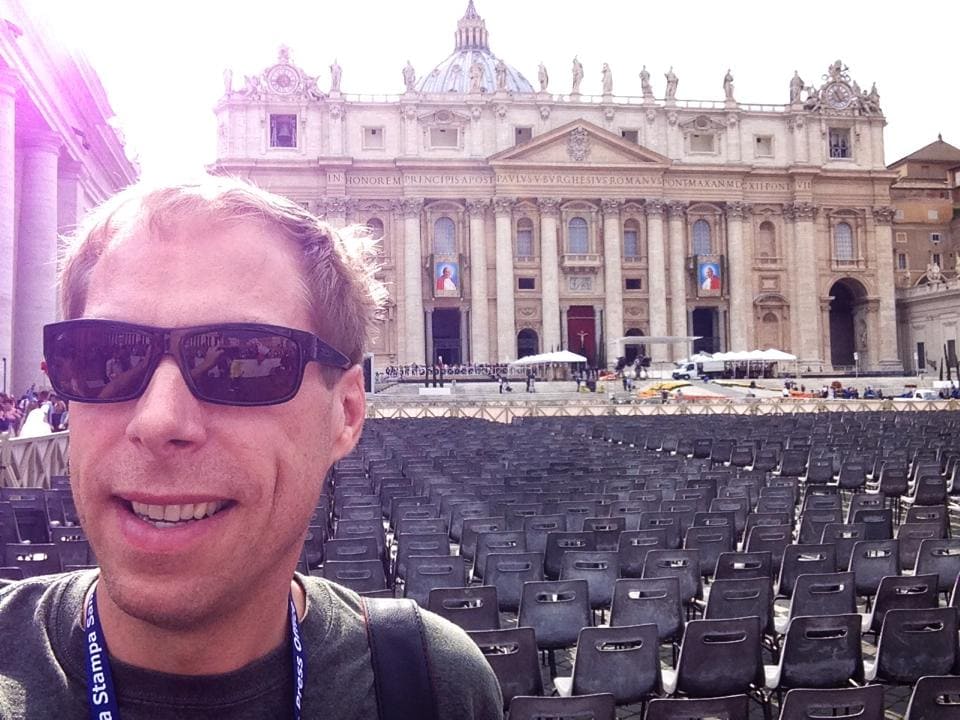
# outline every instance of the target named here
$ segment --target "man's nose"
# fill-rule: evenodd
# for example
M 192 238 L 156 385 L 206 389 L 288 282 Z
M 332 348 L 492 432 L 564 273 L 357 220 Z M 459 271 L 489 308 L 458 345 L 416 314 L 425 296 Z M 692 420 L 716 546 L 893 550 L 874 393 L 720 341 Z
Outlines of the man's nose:
M 127 438 L 158 455 L 201 444 L 206 439 L 206 427 L 204 423 L 204 406 L 190 391 L 174 358 L 168 355 L 161 359 L 143 395 L 135 401 L 134 413 L 127 427 Z

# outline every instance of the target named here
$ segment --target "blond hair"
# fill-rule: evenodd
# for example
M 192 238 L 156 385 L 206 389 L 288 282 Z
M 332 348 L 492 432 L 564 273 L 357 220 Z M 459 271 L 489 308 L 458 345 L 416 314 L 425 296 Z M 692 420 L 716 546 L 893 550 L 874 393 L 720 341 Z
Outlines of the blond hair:
M 376 279 L 375 242 L 370 231 L 362 226 L 351 226 L 337 231 L 294 202 L 233 178 L 208 176 L 198 183 L 159 187 L 151 187 L 140 184 L 128 187 L 91 212 L 68 241 L 60 278 L 60 300 L 62 316 L 67 319 L 79 318 L 84 314 L 90 278 L 97 263 L 113 242 L 142 229 L 160 238 L 188 222 L 207 221 L 219 225 L 254 224 L 277 233 L 293 243 L 300 261 L 302 290 L 315 326 L 314 331 L 357 364 L 362 360 L 364 349 L 371 340 L 386 296 L 384 285 Z

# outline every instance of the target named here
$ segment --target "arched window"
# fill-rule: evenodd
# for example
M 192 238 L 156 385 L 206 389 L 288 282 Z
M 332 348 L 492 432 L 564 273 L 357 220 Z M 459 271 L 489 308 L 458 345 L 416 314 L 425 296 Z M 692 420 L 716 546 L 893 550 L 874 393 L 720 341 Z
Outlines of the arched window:
M 378 218 L 374 217 L 367 220 L 366 224 L 370 231 L 373 239 L 378 240 L 382 239 L 384 235 L 384 223 Z
M 776 260 L 778 255 L 776 245 L 775 228 L 772 222 L 768 221 L 764 221 L 759 225 L 756 243 L 756 254 L 757 258 L 760 263 L 770 263 Z
M 625 260 L 631 260 L 635 261 L 640 259 L 641 255 L 639 235 L 639 226 L 635 220 L 629 220 L 624 224 L 623 235 L 623 256 Z
M 846 222 L 841 222 L 836 225 L 834 232 L 835 254 L 835 259 L 841 261 L 850 261 L 854 260 L 854 253 L 853 234 L 851 226 Z
M 589 253 L 588 223 L 583 217 L 572 217 L 568 223 L 568 253 L 573 254 L 585 254 Z
M 692 229 L 693 245 L 693 255 L 708 255 L 712 254 L 711 226 L 708 222 L 702 219 L 695 222 Z
M 528 218 L 520 218 L 517 223 L 516 246 L 516 253 L 518 258 L 530 258 L 534 257 L 533 241 L 533 222 Z
M 539 350 L 538 334 L 533 329 L 524 329 L 519 332 L 517 337 L 518 359 L 528 356 L 538 354 Z
M 453 220 L 448 217 L 439 217 L 434 224 L 434 235 L 433 250 L 435 254 L 442 255 L 452 255 L 456 253 L 456 241 L 455 226 Z

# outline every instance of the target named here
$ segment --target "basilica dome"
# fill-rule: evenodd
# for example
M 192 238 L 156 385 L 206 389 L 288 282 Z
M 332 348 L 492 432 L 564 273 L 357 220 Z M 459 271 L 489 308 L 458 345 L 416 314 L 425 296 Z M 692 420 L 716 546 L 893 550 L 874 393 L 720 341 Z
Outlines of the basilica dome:
M 471 77 L 475 65 L 480 71 L 479 84 L 480 92 L 491 93 L 497 91 L 497 67 L 501 60 L 490 51 L 485 23 L 475 9 L 473 0 L 470 0 L 465 14 L 459 21 L 455 37 L 455 51 L 417 82 L 417 91 L 424 93 L 470 93 L 474 82 Z M 505 78 L 504 89 L 511 93 L 535 93 L 531 83 L 517 70 L 504 62 Z

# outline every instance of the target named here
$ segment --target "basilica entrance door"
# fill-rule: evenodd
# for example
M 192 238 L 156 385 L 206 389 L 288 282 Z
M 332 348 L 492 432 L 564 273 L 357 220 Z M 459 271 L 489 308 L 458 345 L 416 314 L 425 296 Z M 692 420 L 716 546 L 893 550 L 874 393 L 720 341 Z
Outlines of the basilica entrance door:
M 432 313 L 432 325 L 433 353 L 432 362 L 439 363 L 441 358 L 443 363 L 450 365 L 459 364 L 463 361 L 461 357 L 461 317 L 460 310 L 455 308 L 435 308 Z
M 701 337 L 693 343 L 693 351 L 712 353 L 719 351 L 720 345 L 718 313 L 716 308 L 708 307 L 699 307 L 692 310 L 692 335 Z
M 594 306 L 571 306 L 567 313 L 567 341 L 569 350 L 586 357 L 590 366 L 596 366 L 596 320 Z

